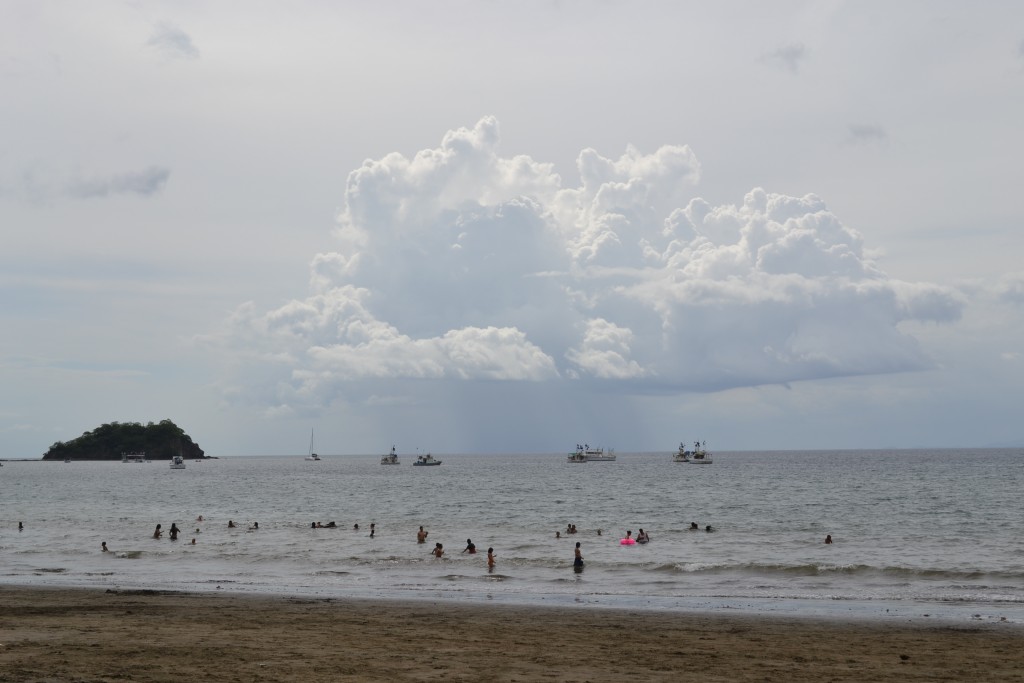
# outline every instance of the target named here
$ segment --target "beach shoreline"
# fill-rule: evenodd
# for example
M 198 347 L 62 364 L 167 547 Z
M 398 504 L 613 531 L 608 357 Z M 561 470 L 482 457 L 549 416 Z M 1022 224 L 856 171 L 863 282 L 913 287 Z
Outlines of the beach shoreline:
M 125 589 L 39 587 L 2 585 L 0 589 L 0 670 L 8 681 L 69 680 L 112 681 L 230 680 L 287 681 L 455 680 L 699 681 L 897 681 L 1024 681 L 1024 627 L 1010 623 L 953 623 L 924 619 L 874 620 L 643 610 L 588 606 L 488 604 L 425 599 L 401 600 Z

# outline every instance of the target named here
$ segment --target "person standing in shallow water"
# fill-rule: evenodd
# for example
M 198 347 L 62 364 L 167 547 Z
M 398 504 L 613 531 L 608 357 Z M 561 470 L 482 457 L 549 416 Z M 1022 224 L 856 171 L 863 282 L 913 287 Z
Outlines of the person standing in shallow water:
M 493 571 L 495 564 L 495 557 L 493 547 L 489 547 L 487 551 L 487 564 L 489 571 Z
M 583 558 L 581 552 L 581 545 L 578 541 L 575 546 L 574 557 L 574 562 L 573 564 L 574 570 L 578 573 L 582 571 L 584 566 Z
M 425 543 L 429 532 L 425 531 L 423 526 L 420 526 L 417 535 L 417 543 Z

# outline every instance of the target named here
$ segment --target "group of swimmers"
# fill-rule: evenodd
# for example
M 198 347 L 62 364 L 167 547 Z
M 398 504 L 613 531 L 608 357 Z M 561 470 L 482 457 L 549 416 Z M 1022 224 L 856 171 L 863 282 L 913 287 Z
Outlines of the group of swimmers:
M 645 544 L 651 541 L 649 534 L 641 527 L 636 536 L 632 536 L 632 530 L 627 530 L 625 536 L 620 541 L 621 545 Z M 580 541 L 575 544 L 573 568 L 580 573 L 584 566 Z M 496 558 L 493 547 L 487 549 L 487 565 L 490 571 L 494 568 Z M 421 524 L 417 532 L 417 543 L 425 544 L 429 533 Z M 443 543 L 437 542 L 430 552 L 437 558 L 444 557 Z M 476 545 L 468 538 L 462 554 L 476 554 Z M 318 522 L 311 523 L 311 528 L 338 528 L 336 522 L 332 521 L 325 524 Z M 171 541 L 176 540 L 181 531 L 173 522 L 168 534 Z M 163 537 L 162 524 L 157 524 L 153 534 L 155 540 Z M 578 533 L 576 525 L 569 523 L 566 530 L 567 535 Z M 700 528 L 696 522 L 691 522 L 688 531 L 699 531 Z M 370 523 L 370 535 L 372 539 L 375 535 L 375 523 Z M 710 533 L 716 530 L 710 525 L 706 525 L 703 531 Z M 101 545 L 101 552 L 109 552 L 105 540 Z M 833 542 L 831 535 L 827 535 L 824 542 L 829 545 Z M 255 521 L 249 530 L 259 530 L 259 524 Z M 229 519 L 228 528 L 236 528 L 234 521 Z M 359 523 L 354 523 L 353 530 L 359 531 Z M 200 515 L 196 521 L 201 523 L 204 516 Z M 556 530 L 556 538 L 561 538 L 561 533 Z M 196 538 L 192 537 L 191 544 L 196 545 Z M 597 535 L 602 535 L 601 529 L 596 529 Z M 24 528 L 19 521 L 19 532 Z M 196 527 L 195 532 L 200 534 L 200 528 Z
M 636 537 L 634 538 L 631 530 L 627 530 L 625 537 L 620 540 L 620 545 L 647 544 L 650 540 L 649 534 L 642 528 L 640 528 Z
M 177 527 L 176 523 L 172 523 L 168 533 L 169 539 L 173 541 L 177 540 L 181 530 Z M 157 523 L 152 537 L 155 539 L 159 539 L 163 537 L 162 525 Z M 195 544 L 195 538 L 193 538 L 191 543 Z M 197 528 L 195 533 L 199 533 L 199 528 Z
M 493 547 L 489 547 L 487 551 L 487 565 L 489 570 L 493 570 L 496 558 Z M 431 552 L 434 557 L 439 558 L 444 556 L 443 543 L 437 542 Z M 464 554 L 476 554 L 476 546 L 471 539 L 467 539 L 466 546 L 462 552 Z M 417 534 L 417 543 L 424 543 L 428 532 L 425 531 L 421 525 Z
M 169 540 L 174 541 L 178 540 L 178 536 L 183 532 L 173 521 L 168 532 Z M 163 536 L 162 524 L 157 524 L 152 535 L 152 539 L 161 539 Z M 251 531 L 259 530 L 259 522 L 255 522 L 247 529 Z M 109 552 L 105 540 L 101 545 L 101 552 Z M 228 528 L 238 528 L 232 520 L 228 520 Z M 199 515 L 195 522 L 204 522 L 203 516 Z M 196 545 L 197 540 L 194 536 L 191 540 L 191 545 Z M 194 533 L 197 534 L 201 533 L 201 529 L 197 526 Z

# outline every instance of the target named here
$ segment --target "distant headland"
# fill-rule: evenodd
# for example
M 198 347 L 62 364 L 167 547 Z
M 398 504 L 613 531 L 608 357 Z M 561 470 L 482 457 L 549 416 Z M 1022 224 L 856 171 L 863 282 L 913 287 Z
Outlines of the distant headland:
M 204 451 L 179 427 L 170 420 L 165 419 L 157 423 L 150 422 L 145 425 L 132 422 L 124 423 L 114 422 L 102 425 L 70 441 L 54 443 L 43 456 L 42 460 L 121 460 L 123 454 L 144 454 L 148 460 L 169 460 L 178 454 L 188 459 L 205 458 Z

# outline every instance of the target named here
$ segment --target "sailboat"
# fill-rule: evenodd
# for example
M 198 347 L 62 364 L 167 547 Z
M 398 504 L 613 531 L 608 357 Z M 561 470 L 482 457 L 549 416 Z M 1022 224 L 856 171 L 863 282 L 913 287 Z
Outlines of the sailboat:
M 318 454 L 314 450 L 314 431 L 315 430 L 311 429 L 311 433 L 309 449 L 309 454 L 305 458 L 305 460 L 310 461 L 320 461 L 321 459 Z

